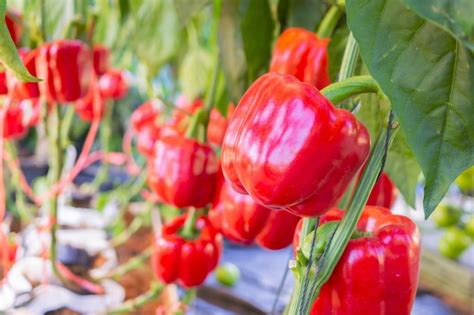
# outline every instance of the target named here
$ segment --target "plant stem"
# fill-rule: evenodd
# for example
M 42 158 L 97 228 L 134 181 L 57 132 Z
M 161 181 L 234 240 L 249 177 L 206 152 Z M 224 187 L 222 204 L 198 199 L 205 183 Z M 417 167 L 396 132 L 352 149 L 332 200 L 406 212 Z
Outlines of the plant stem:
M 328 11 L 321 22 L 318 28 L 317 33 L 320 38 L 330 38 L 341 16 L 343 15 L 344 11 L 342 7 L 338 5 L 333 5 Z
M 327 98 L 335 105 L 340 103 L 349 98 L 356 95 L 366 93 L 382 93 L 376 81 L 369 75 L 365 75 L 361 76 L 357 76 L 346 79 L 339 82 L 334 83 L 321 90 L 321 93 Z
M 194 237 L 195 231 L 196 220 L 197 220 L 199 216 L 199 212 L 194 208 L 191 208 L 188 210 L 188 214 L 185 222 L 183 227 L 181 231 L 182 236 L 186 238 L 191 239 Z
M 99 280 L 105 278 L 120 279 L 124 275 L 131 271 L 140 267 L 149 259 L 154 247 L 150 246 L 143 250 L 141 254 L 137 255 L 130 259 L 126 262 L 121 265 L 117 266 L 113 271 L 95 280 Z
M 161 283 L 157 282 L 153 282 L 151 285 L 149 290 L 143 294 L 133 299 L 125 301 L 122 305 L 107 312 L 107 314 L 113 314 L 130 313 L 136 311 L 143 306 L 148 303 L 156 299 L 160 294 L 165 287 L 165 285 Z
M 344 54 L 342 59 L 341 66 L 338 77 L 338 81 L 341 81 L 353 76 L 355 72 L 357 64 L 359 53 L 359 49 L 358 45 L 353 36 L 352 32 L 350 32 L 345 48 Z M 351 104 L 350 105 L 346 103 L 342 103 L 340 107 L 347 109 L 354 107 L 352 102 L 347 102 Z
M 53 187 L 60 180 L 63 166 L 63 160 L 64 154 L 61 141 L 61 123 L 62 119 L 60 111 L 59 104 L 53 104 L 50 114 L 50 131 L 49 133 L 51 149 L 50 170 L 48 175 L 51 187 Z M 56 233 L 58 225 L 57 221 L 58 213 L 58 194 L 54 194 L 50 200 L 50 220 L 51 228 L 50 258 L 54 274 L 62 281 L 63 278 L 58 269 L 56 264 L 57 258 L 57 237 Z
M 184 295 L 181 300 L 181 309 L 176 312 L 175 315 L 184 315 L 186 312 L 186 306 L 189 306 L 195 299 L 197 294 L 197 290 L 194 288 L 192 288 L 185 291 Z
M 110 152 L 110 141 L 112 134 L 111 127 L 112 123 L 113 101 L 107 101 L 104 116 L 100 126 L 100 136 L 101 150 L 105 153 Z M 96 175 L 92 186 L 94 190 L 98 190 L 103 183 L 107 180 L 109 173 L 109 163 L 101 163 L 100 167 Z

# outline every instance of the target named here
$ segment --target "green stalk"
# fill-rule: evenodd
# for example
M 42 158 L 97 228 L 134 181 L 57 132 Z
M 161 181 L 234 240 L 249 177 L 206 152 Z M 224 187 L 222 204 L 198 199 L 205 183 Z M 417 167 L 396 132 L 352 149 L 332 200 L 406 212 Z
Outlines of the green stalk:
M 166 286 L 164 284 L 157 282 L 153 282 L 151 285 L 149 290 L 145 293 L 133 299 L 125 301 L 122 305 L 107 312 L 107 314 L 114 314 L 131 313 L 139 309 L 146 304 L 152 301 L 157 299 L 163 290 Z
M 100 280 L 106 278 L 119 279 L 126 274 L 131 271 L 139 268 L 143 266 L 150 258 L 153 251 L 153 247 L 149 246 L 140 254 L 135 256 L 124 263 L 118 266 L 111 272 L 100 278 L 94 280 Z
M 100 125 L 100 138 L 101 148 L 103 152 L 108 153 L 110 150 L 110 140 L 112 136 L 112 132 L 111 127 L 112 123 L 113 101 L 107 101 L 104 114 L 103 120 Z M 109 163 L 101 163 L 100 167 L 95 177 L 92 187 L 93 190 L 98 190 L 103 183 L 107 180 L 109 173 Z
M 338 77 L 338 81 L 341 81 L 353 76 L 355 72 L 359 55 L 359 49 L 358 45 L 353 36 L 352 32 L 350 32 L 346 45 Z M 340 107 L 346 109 L 350 109 L 354 107 L 351 101 L 347 103 L 342 103 Z
M 357 76 L 346 79 L 339 82 L 334 83 L 321 90 L 321 93 L 327 98 L 335 105 L 340 103 L 349 98 L 356 95 L 366 93 L 382 93 L 376 81 L 369 75 L 365 75 L 361 76 Z
M 181 235 L 186 238 L 188 239 L 192 239 L 193 238 L 195 234 L 195 230 L 196 220 L 198 219 L 199 215 L 199 211 L 198 211 L 194 208 L 190 208 L 188 211 L 188 215 L 181 231 Z
M 333 32 L 338 23 L 338 22 L 340 18 L 344 13 L 344 8 L 338 5 L 333 5 L 328 11 L 321 22 L 318 28 L 317 33 L 320 38 L 328 38 L 332 37 Z
M 185 291 L 183 298 L 182 296 L 181 302 L 182 306 L 189 306 L 195 299 L 197 295 L 197 290 L 194 288 L 193 288 Z M 184 311 L 182 307 L 181 309 L 176 312 L 175 315 L 184 315 L 186 314 L 185 309 Z
M 61 123 L 62 119 L 59 106 L 58 104 L 53 104 L 50 114 L 50 121 L 49 125 L 51 129 L 49 133 L 51 153 L 50 162 L 50 168 L 48 176 L 51 187 L 55 185 L 60 180 L 63 167 L 63 162 L 64 155 L 61 138 Z M 58 196 L 56 193 L 50 200 L 49 204 L 50 214 L 50 220 L 52 221 L 51 228 L 50 259 L 52 264 L 52 268 L 55 275 L 62 280 L 63 278 L 56 265 L 57 257 L 57 236 L 56 234 L 58 225 L 57 221 L 58 213 Z

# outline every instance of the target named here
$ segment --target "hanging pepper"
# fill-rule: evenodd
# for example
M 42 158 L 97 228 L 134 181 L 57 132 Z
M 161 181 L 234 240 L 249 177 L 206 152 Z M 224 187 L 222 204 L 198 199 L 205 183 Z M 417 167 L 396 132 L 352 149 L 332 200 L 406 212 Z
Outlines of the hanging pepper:
M 171 119 L 168 121 L 168 125 L 178 133 L 180 134 L 184 134 L 188 127 L 190 118 L 197 110 L 202 108 L 204 105 L 203 99 L 197 98 L 193 101 L 189 101 L 189 99 L 184 95 L 182 95 L 177 98 L 176 103 L 176 108 L 173 112 Z
M 11 104 L 5 114 L 5 117 L 3 131 L 3 137 L 6 139 L 18 139 L 22 137 L 27 133 L 28 127 L 24 120 L 24 113 L 21 107 L 17 104 Z
M 300 218 L 285 211 L 274 211 L 268 208 L 261 206 L 254 202 L 250 196 L 241 194 L 235 191 L 226 181 L 222 179 L 219 190 L 213 203 L 212 209 L 209 213 L 209 218 L 213 225 L 219 229 L 222 234 L 230 240 L 237 243 L 247 245 L 254 242 L 265 249 L 276 250 L 284 248 L 291 244 L 296 226 Z
M 21 23 L 22 17 L 19 13 L 9 10 L 6 12 L 5 19 L 6 25 L 10 34 L 11 37 L 16 46 L 20 44 L 22 32 L 22 27 Z
M 193 139 L 189 139 L 179 135 L 167 135 L 162 137 L 156 142 L 152 158 L 148 160 L 148 182 L 151 189 L 165 202 L 178 207 L 192 207 L 201 208 L 211 203 L 214 196 L 217 181 L 218 163 L 218 159 L 212 148 Z
M 152 267 L 157 278 L 167 284 L 177 282 L 181 285 L 188 288 L 197 286 L 203 283 L 209 274 L 217 265 L 222 252 L 222 237 L 212 225 L 206 217 L 199 217 L 196 221 L 195 227 L 200 235 L 192 239 L 187 239 L 180 235 L 180 231 L 184 226 L 187 215 L 185 214 L 176 218 L 171 222 L 162 226 L 160 235 L 157 236 L 152 257 Z
M 384 207 L 390 209 L 395 201 L 398 195 L 398 191 L 396 187 L 388 175 L 383 171 L 380 176 L 370 194 L 367 203 L 367 205 Z
M 211 110 L 208 127 L 207 128 L 207 138 L 208 142 L 216 146 L 221 146 L 223 141 L 224 136 L 228 125 L 228 121 L 232 114 L 235 109 L 235 105 L 231 103 L 227 110 L 227 117 L 223 116 L 218 109 L 214 108 Z
M 44 94 L 48 102 L 66 103 L 76 101 L 86 95 L 92 76 L 92 56 L 88 47 L 79 40 L 59 40 L 52 43 L 48 43 L 40 47 L 38 58 L 36 61 L 37 74 L 44 80 L 39 84 L 41 94 Z
M 335 205 L 356 173 L 366 160 L 370 147 L 370 138 L 367 130 L 349 111 L 335 108 L 316 88 L 300 81 L 292 76 L 276 73 L 267 73 L 253 83 L 241 99 L 229 123 L 222 147 L 222 167 L 224 175 L 239 192 L 248 193 L 257 203 L 272 209 L 285 209 L 297 216 L 319 216 Z
M 34 99 L 39 98 L 40 94 L 39 90 L 38 83 L 32 82 L 23 82 L 17 79 L 13 74 L 7 72 L 7 79 L 9 94 L 12 100 L 17 101 L 28 99 Z M 37 76 L 36 69 L 36 61 L 38 54 L 38 50 L 36 49 L 31 51 L 26 48 L 20 48 L 19 51 L 19 55 L 28 71 L 34 76 Z
M 322 288 L 312 307 L 311 314 L 360 315 L 375 315 L 384 314 L 409 315 L 414 302 L 418 281 L 420 257 L 420 237 L 418 227 L 408 217 L 392 214 L 389 209 L 380 207 L 366 206 L 362 214 L 353 237 L 349 242 L 330 279 Z M 342 219 L 344 212 L 338 209 L 333 209 L 321 217 L 321 222 L 338 221 Z M 317 258 L 322 253 L 316 253 Z
M 301 28 L 288 28 L 277 39 L 273 52 L 270 68 L 270 72 L 276 72 L 293 75 L 300 80 L 311 84 L 317 88 L 322 89 L 331 83 L 328 70 L 328 59 L 327 48 L 330 40 L 326 38 L 322 39 L 318 37 L 315 33 L 309 31 Z
M 136 108 L 133 112 L 130 119 L 131 124 L 134 132 L 138 133 L 145 128 L 151 125 L 156 125 L 157 120 L 158 120 L 163 109 L 163 104 L 158 100 L 149 100 L 144 103 Z
M 99 77 L 103 75 L 109 68 L 109 66 L 110 52 L 108 48 L 102 45 L 97 44 L 93 46 L 93 62 L 94 70 L 97 76 Z
M 161 128 L 155 124 L 151 124 L 146 126 L 139 131 L 136 138 L 137 147 L 137 151 L 145 157 L 148 158 L 152 158 L 153 156 L 154 148 L 156 141 L 160 138 Z
M 101 94 L 104 99 L 110 99 L 117 100 L 121 99 L 127 95 L 128 89 L 128 84 L 123 71 L 117 70 L 109 70 L 101 76 L 99 80 L 99 87 Z
M 91 122 L 95 119 L 101 119 L 105 111 L 105 102 L 99 92 L 96 77 L 91 82 L 91 84 L 88 93 L 82 98 L 75 102 L 75 111 L 79 117 L 85 121 Z

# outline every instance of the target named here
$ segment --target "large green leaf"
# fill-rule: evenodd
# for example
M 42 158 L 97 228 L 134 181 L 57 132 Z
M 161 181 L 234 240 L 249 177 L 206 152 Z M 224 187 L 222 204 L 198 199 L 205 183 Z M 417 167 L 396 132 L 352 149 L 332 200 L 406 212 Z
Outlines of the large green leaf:
M 405 4 L 409 6 L 409 8 L 424 18 L 429 20 L 437 24 L 457 38 L 467 47 L 472 51 L 474 51 L 474 1 L 470 0 L 432 0 L 428 1 L 412 0 L 403 0 Z
M 270 59 L 273 35 L 274 23 L 270 6 L 268 0 L 261 0 L 257 1 L 251 0 L 241 0 L 241 12 L 242 16 L 241 27 L 243 45 L 247 63 L 249 83 L 253 81 L 268 68 L 268 64 Z
M 314 31 L 321 20 L 327 8 L 325 1 L 319 0 L 280 0 L 278 6 L 278 17 L 280 22 L 281 30 L 285 29 L 287 27 L 300 27 L 305 28 L 311 31 Z
M 346 4 L 349 26 L 360 47 L 361 55 L 369 70 L 390 100 L 411 148 L 426 178 L 424 200 L 425 215 L 429 216 L 446 192 L 449 186 L 459 173 L 474 163 L 474 56 L 449 34 L 434 24 L 418 16 L 399 0 L 348 0 Z
M 37 82 L 41 80 L 31 75 L 26 68 L 20 58 L 14 43 L 10 35 L 5 21 L 6 9 L 6 0 L 0 0 L 0 62 L 9 70 L 13 72 L 18 79 L 23 81 L 30 82 Z
M 257 76 L 266 71 L 270 58 L 273 35 L 274 23 L 270 7 L 268 0 L 261 0 L 257 1 L 247 0 L 227 0 L 222 3 L 222 8 L 221 17 L 219 23 L 219 45 L 222 63 L 229 93 L 231 98 L 234 102 L 238 101 L 247 87 Z

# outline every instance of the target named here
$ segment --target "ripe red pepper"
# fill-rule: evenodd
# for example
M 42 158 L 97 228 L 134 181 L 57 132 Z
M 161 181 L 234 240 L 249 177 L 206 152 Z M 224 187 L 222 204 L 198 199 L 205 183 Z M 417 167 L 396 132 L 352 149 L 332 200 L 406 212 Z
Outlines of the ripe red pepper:
M 12 100 L 17 101 L 28 99 L 34 99 L 39 98 L 40 95 L 38 83 L 30 82 L 23 82 L 19 80 L 13 75 L 11 73 L 7 73 L 7 79 L 9 94 Z M 37 49 L 31 51 L 26 48 L 19 49 L 19 54 L 25 66 L 32 75 L 36 77 L 36 60 L 39 52 Z
M 318 38 L 316 34 L 307 30 L 300 28 L 288 28 L 280 35 L 276 42 L 273 52 L 270 68 L 270 72 L 277 72 L 286 74 L 290 74 L 296 77 L 300 80 L 311 84 L 317 88 L 322 89 L 331 83 L 328 70 L 328 58 L 327 47 L 330 40 L 326 38 L 322 39 Z
M 22 16 L 14 11 L 9 10 L 6 12 L 5 19 L 6 25 L 10 34 L 11 37 L 16 46 L 20 45 L 22 30 L 22 26 L 21 24 Z
M 222 252 L 222 237 L 212 225 L 206 217 L 201 217 L 197 219 L 195 226 L 200 235 L 196 238 L 191 240 L 186 239 L 179 234 L 184 225 L 187 215 L 183 215 L 178 217 L 171 222 L 162 226 L 161 234 L 156 239 L 152 259 L 152 265 L 155 275 L 162 281 L 167 284 L 177 282 L 181 285 L 188 288 L 197 286 L 203 283 L 211 271 L 216 267 Z
M 145 157 L 147 158 L 151 158 L 153 157 L 155 142 L 160 138 L 161 130 L 160 126 L 156 124 L 151 124 L 142 128 L 137 134 L 136 142 L 137 144 L 137 151 Z
M 405 216 L 391 214 L 390 210 L 380 207 L 366 206 L 357 225 L 357 229 L 365 235 L 350 240 L 330 279 L 322 288 L 318 297 L 313 304 L 311 314 L 360 315 L 377 315 L 382 314 L 409 315 L 414 302 L 418 281 L 420 257 L 420 238 L 419 231 L 415 223 Z M 334 209 L 321 217 L 325 222 L 340 220 L 343 216 L 343 211 Z
M 97 76 L 99 77 L 105 73 L 109 68 L 109 66 L 110 52 L 108 48 L 102 45 L 97 44 L 93 46 L 93 62 L 94 70 Z
M 94 118 L 98 119 L 102 118 L 105 111 L 105 107 L 106 105 L 104 100 L 100 94 L 97 83 L 97 79 L 92 79 L 90 87 L 88 93 L 82 98 L 75 102 L 75 111 L 82 120 L 89 122 L 93 122 Z
M 232 241 L 241 244 L 247 245 L 255 242 L 261 247 L 272 250 L 276 250 L 284 248 L 291 244 L 296 226 L 300 218 L 285 211 L 274 211 L 268 208 L 261 206 L 254 202 L 250 196 L 241 194 L 237 192 L 224 180 L 222 180 L 219 191 L 216 195 L 212 209 L 209 213 L 209 218 L 213 225 L 219 229 L 222 234 Z
M 218 175 L 218 160 L 216 154 L 210 146 L 200 143 L 193 139 L 189 139 L 179 135 L 167 135 L 160 138 L 155 144 L 153 157 L 148 160 L 148 182 L 151 189 L 165 202 L 178 207 L 192 207 L 201 208 L 212 202 L 216 187 Z
M 23 137 L 26 133 L 28 129 L 27 125 L 24 121 L 24 113 L 21 107 L 17 104 L 11 104 L 7 111 L 6 110 L 3 131 L 3 137 L 6 139 L 17 139 Z
M 139 133 L 143 129 L 151 125 L 155 125 L 163 109 L 162 103 L 158 100 L 149 100 L 144 103 L 136 108 L 133 112 L 130 119 L 131 124 L 134 132 Z
M 183 135 L 187 130 L 190 118 L 196 111 L 204 106 L 204 102 L 200 98 L 196 98 L 194 101 L 190 101 L 186 96 L 182 95 L 177 98 L 176 103 L 176 108 L 173 112 L 172 116 L 168 123 L 168 125 L 178 133 Z
M 368 131 L 349 111 L 335 108 L 316 88 L 300 81 L 292 76 L 276 73 L 267 73 L 253 83 L 241 99 L 229 123 L 222 149 L 222 167 L 224 175 L 238 191 L 247 193 L 259 204 L 274 209 L 285 209 L 296 215 L 303 216 L 319 216 L 335 205 L 356 173 L 366 160 L 370 147 L 370 139 Z
M 224 117 L 220 112 L 220 111 L 215 108 L 212 109 L 210 114 L 209 123 L 207 129 L 207 138 L 208 142 L 212 144 L 217 146 L 221 146 L 223 141 L 226 130 L 228 125 L 228 121 L 232 114 L 235 109 L 234 104 L 230 104 L 227 110 L 227 117 Z
M 38 57 L 36 61 L 37 73 L 43 80 L 39 85 L 41 93 L 45 96 L 48 102 L 68 103 L 76 101 L 85 96 L 88 91 L 90 82 L 92 78 L 92 55 L 90 50 L 85 44 L 78 40 L 59 40 L 54 42 L 43 45 L 40 49 Z
M 6 95 L 8 92 L 7 80 L 6 75 L 6 71 L 2 71 L 4 72 L 0 72 L 0 95 Z
M 117 70 L 109 70 L 101 76 L 99 80 L 99 87 L 101 94 L 104 99 L 110 99 L 117 100 L 121 99 L 127 95 L 128 89 L 128 84 L 123 71 Z
M 398 190 L 388 175 L 383 171 L 380 176 L 370 194 L 367 203 L 367 205 L 384 207 L 390 209 L 395 201 L 398 194 Z

